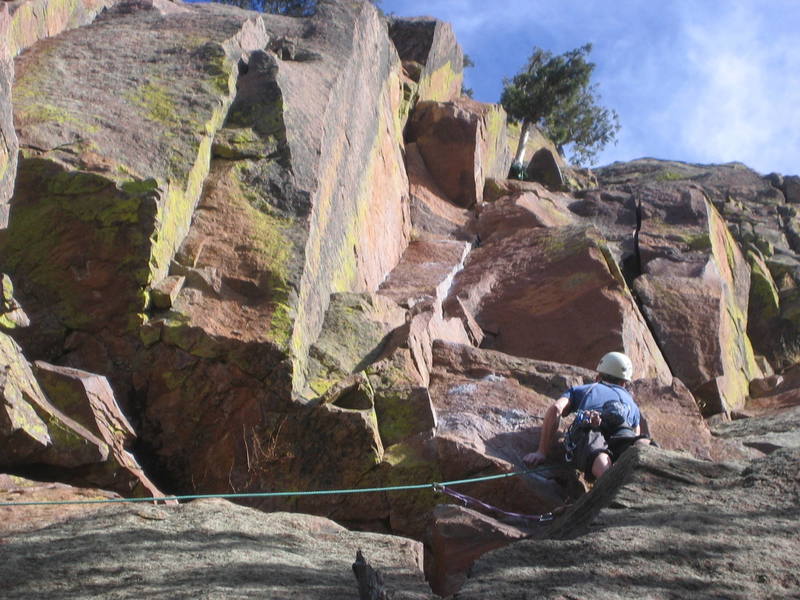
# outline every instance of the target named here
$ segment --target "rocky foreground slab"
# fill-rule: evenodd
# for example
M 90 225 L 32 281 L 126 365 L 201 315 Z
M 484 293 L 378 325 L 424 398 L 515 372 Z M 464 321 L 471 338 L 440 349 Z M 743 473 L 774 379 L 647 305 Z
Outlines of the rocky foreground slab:
M 422 576 L 422 544 L 403 538 L 367 533 L 353 533 L 325 518 L 283 513 L 265 514 L 218 500 L 203 500 L 180 506 L 122 505 L 56 526 L 16 536 L 0 545 L 0 578 L 4 583 L 4 599 L 44 597 L 61 598 L 262 598 L 351 599 L 357 596 L 357 583 L 350 569 L 359 548 L 370 564 L 382 573 L 387 589 L 396 590 L 395 599 L 417 600 L 433 598 Z
M 800 592 L 798 531 L 796 516 L 800 500 L 800 449 L 783 448 L 744 467 L 734 463 L 705 463 L 677 453 L 648 448 L 629 451 L 604 478 L 543 536 L 551 539 L 523 541 L 486 555 L 477 562 L 467 583 L 455 597 L 461 600 L 504 598 L 585 598 L 606 599 L 629 598 L 795 598 Z

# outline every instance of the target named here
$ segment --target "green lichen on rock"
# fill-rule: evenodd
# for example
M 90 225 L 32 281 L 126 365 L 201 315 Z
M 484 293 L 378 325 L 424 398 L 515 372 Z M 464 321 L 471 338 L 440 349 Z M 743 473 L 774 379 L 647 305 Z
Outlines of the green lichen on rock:
M 37 299 L 46 300 L 45 306 L 31 306 L 32 311 L 44 310 L 56 315 L 65 328 L 82 329 L 90 326 L 96 317 L 88 308 L 96 303 L 96 291 L 101 282 L 100 268 L 104 272 L 110 262 L 115 262 L 114 274 L 120 278 L 115 289 L 115 311 L 125 305 L 130 313 L 142 312 L 145 308 L 141 291 L 148 281 L 147 261 L 149 248 L 148 233 L 140 224 L 153 212 L 153 197 L 147 191 L 132 194 L 120 189 L 115 181 L 96 173 L 69 170 L 57 162 L 40 158 L 22 158 L 19 166 L 16 193 L 12 201 L 14 216 L 8 228 L 0 237 L 0 260 L 4 269 L 26 279 L 26 285 L 37 288 Z M 115 314 L 117 321 L 125 322 L 127 313 Z
M 83 126 L 87 132 L 97 132 L 97 126 L 87 124 L 81 118 L 62 108 L 44 102 L 28 103 L 16 113 L 16 120 L 21 125 L 32 125 L 46 123 L 55 123 L 61 125 L 69 124 L 77 126 Z
M 546 256 L 549 263 L 554 263 L 582 253 L 591 248 L 602 248 L 603 244 L 601 234 L 595 227 L 573 226 L 567 226 L 552 230 L 542 230 L 541 234 L 537 231 L 537 245 L 541 250 L 542 254 Z
M 392 332 L 404 323 L 405 313 L 401 308 L 391 301 L 381 296 L 369 294 L 338 293 L 332 294 L 319 337 L 309 350 L 308 385 L 315 394 L 322 394 L 330 387 L 355 372 L 362 370 L 379 358 L 389 341 Z
M 199 327 L 192 326 L 180 319 L 168 319 L 163 322 L 161 337 L 162 342 L 179 348 L 192 355 L 201 358 L 218 358 L 224 354 L 224 348 L 215 338 Z
M 221 158 L 229 160 L 256 159 L 266 159 L 269 153 L 263 139 L 250 127 L 236 129 L 224 128 L 218 133 L 212 146 L 212 154 L 214 158 Z
M 383 388 L 375 393 L 375 411 L 381 439 L 385 445 L 391 445 L 402 441 L 414 435 L 427 431 L 432 431 L 435 426 L 427 393 L 424 388 L 413 388 L 406 386 L 394 388 Z
M 0 145 L 0 183 L 5 177 L 8 172 L 11 162 L 9 155 L 6 149 L 5 145 Z
M 770 319 L 776 317 L 780 314 L 780 299 L 777 287 L 764 261 L 752 251 L 746 255 L 751 268 L 751 281 L 749 301 L 750 315 L 758 315 L 759 319 Z
M 23 432 L 24 437 L 30 438 L 29 451 L 45 447 L 51 443 L 47 424 L 37 413 L 34 406 L 38 398 L 43 399 L 43 395 L 19 346 L 10 336 L 0 332 L 0 372 L 4 373 L 0 380 L 0 418 L 0 432 L 10 439 L 15 432 Z
M 236 70 L 231 68 L 231 58 L 222 45 L 216 42 L 207 41 L 196 47 L 192 54 L 203 64 L 203 69 L 208 81 L 214 90 L 221 94 L 226 95 L 234 92 L 237 74 Z
M 14 289 L 12 279 L 6 274 L 0 274 L 0 300 L 2 303 L 0 306 L 4 309 L 10 307 L 14 296 Z
M 422 483 L 442 481 L 445 479 L 438 463 L 425 449 L 425 443 L 418 440 L 410 440 L 395 444 L 385 449 L 381 466 L 382 482 L 384 486 L 416 485 Z M 388 492 L 389 502 L 394 512 L 403 515 L 424 515 L 430 512 L 437 503 L 441 502 L 441 496 L 429 489 Z
M 708 233 L 698 233 L 700 234 L 686 235 L 685 242 L 689 249 L 699 251 L 711 249 L 711 240 Z
M 248 15 L 195 7 L 181 13 L 158 17 L 154 11 L 135 11 L 102 18 L 80 31 L 71 31 L 32 49 L 18 59 L 14 93 L 16 120 L 27 123 L 20 141 L 28 153 L 21 163 L 18 190 L 11 203 L 15 222 L 0 243 L 4 250 L 0 262 L 39 290 L 42 304 L 51 307 L 64 330 L 102 328 L 103 302 L 97 302 L 104 289 L 115 289 L 114 304 L 106 309 L 120 329 L 138 328 L 148 307 L 147 284 L 164 278 L 176 250 L 185 237 L 208 170 L 212 137 L 224 120 L 238 73 L 238 50 L 234 39 Z M 80 253 L 76 240 L 84 239 Z M 111 274 L 110 263 L 118 264 Z
M 450 60 L 432 72 L 424 74 L 418 84 L 417 93 L 418 99 L 421 101 L 429 100 L 443 102 L 451 101 L 459 95 L 462 82 L 463 82 L 463 72 L 461 68 L 454 68 Z
M 688 178 L 687 174 L 677 172 L 667 169 L 666 169 L 656 175 L 655 178 L 656 181 L 676 181 Z
M 485 136 L 487 153 L 483 158 L 484 172 L 484 178 L 491 177 L 505 177 L 510 166 L 512 156 L 508 148 L 507 133 L 507 116 L 504 109 L 499 105 L 490 105 L 486 121 L 486 132 Z
M 296 297 L 293 290 L 298 284 L 298 256 L 302 255 L 299 246 L 302 236 L 297 233 L 302 223 L 294 216 L 278 207 L 278 200 L 270 195 L 271 188 L 268 184 L 252 185 L 263 177 L 270 178 L 275 162 L 265 159 L 260 161 L 245 160 L 238 162 L 236 168 L 230 170 L 230 182 L 235 198 L 247 216 L 248 237 L 255 252 L 265 288 L 269 294 L 269 301 L 273 308 L 269 326 L 268 336 L 273 343 L 282 350 L 287 351 L 295 328 L 296 314 Z
M 178 118 L 178 109 L 176 104 L 170 94 L 170 88 L 164 84 L 156 82 L 148 82 L 131 91 L 127 94 L 127 98 L 133 103 L 143 108 L 147 117 L 154 122 L 171 128 Z
M 723 281 L 723 304 L 720 325 L 721 358 L 723 366 L 722 393 L 729 409 L 742 408 L 748 396 L 748 385 L 750 380 L 761 377 L 762 373 L 756 361 L 751 342 L 747 334 L 747 316 L 746 311 L 751 280 L 750 270 L 724 221 L 712 204 L 706 199 L 712 254 L 719 268 Z

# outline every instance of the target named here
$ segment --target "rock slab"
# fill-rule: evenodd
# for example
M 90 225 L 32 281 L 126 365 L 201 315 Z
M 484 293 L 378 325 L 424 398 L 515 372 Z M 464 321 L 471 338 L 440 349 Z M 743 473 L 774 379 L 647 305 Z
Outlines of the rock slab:
M 397 592 L 394 598 L 412 600 L 433 599 L 421 573 L 422 544 L 407 539 L 375 534 L 351 532 L 327 519 L 286 513 L 264 514 L 223 501 L 207 500 L 179 506 L 126 505 L 7 539 L 0 547 L 0 577 L 4 582 L 4 597 L 10 600 L 45 595 L 51 597 L 89 597 L 140 598 L 144 597 L 199 598 L 268 598 L 351 599 L 357 596 L 357 584 L 350 568 L 360 548 L 371 565 L 382 573 L 387 589 Z

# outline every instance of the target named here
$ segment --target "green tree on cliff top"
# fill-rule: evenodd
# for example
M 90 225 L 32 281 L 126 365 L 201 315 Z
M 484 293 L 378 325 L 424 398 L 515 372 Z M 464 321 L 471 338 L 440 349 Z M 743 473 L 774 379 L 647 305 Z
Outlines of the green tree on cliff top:
M 591 43 L 556 56 L 536 46 L 525 67 L 510 80 L 505 78 L 501 102 L 511 120 L 521 124 L 520 139 L 514 161 L 516 165 L 521 165 L 524 159 L 525 147 L 532 127 L 537 126 L 554 142 L 562 156 L 567 145 L 571 154 L 570 159 L 577 164 L 587 164 L 610 142 L 614 141 L 620 127 L 617 112 L 598 106 L 596 85 L 591 85 L 590 80 L 595 64 L 587 61 Z

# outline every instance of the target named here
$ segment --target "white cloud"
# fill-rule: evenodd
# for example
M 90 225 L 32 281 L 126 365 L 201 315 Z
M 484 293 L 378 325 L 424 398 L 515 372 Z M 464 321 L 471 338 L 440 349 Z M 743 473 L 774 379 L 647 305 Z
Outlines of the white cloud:
M 673 103 L 675 116 L 684 115 L 676 121 L 681 142 L 702 160 L 722 161 L 739 160 L 761 171 L 778 170 L 795 173 L 800 171 L 800 119 L 797 108 L 800 104 L 800 43 L 794 35 L 790 36 L 774 31 L 757 6 L 740 2 L 736 9 L 715 16 L 713 27 L 701 27 L 687 20 L 685 24 L 687 73 L 690 82 L 677 94 Z

